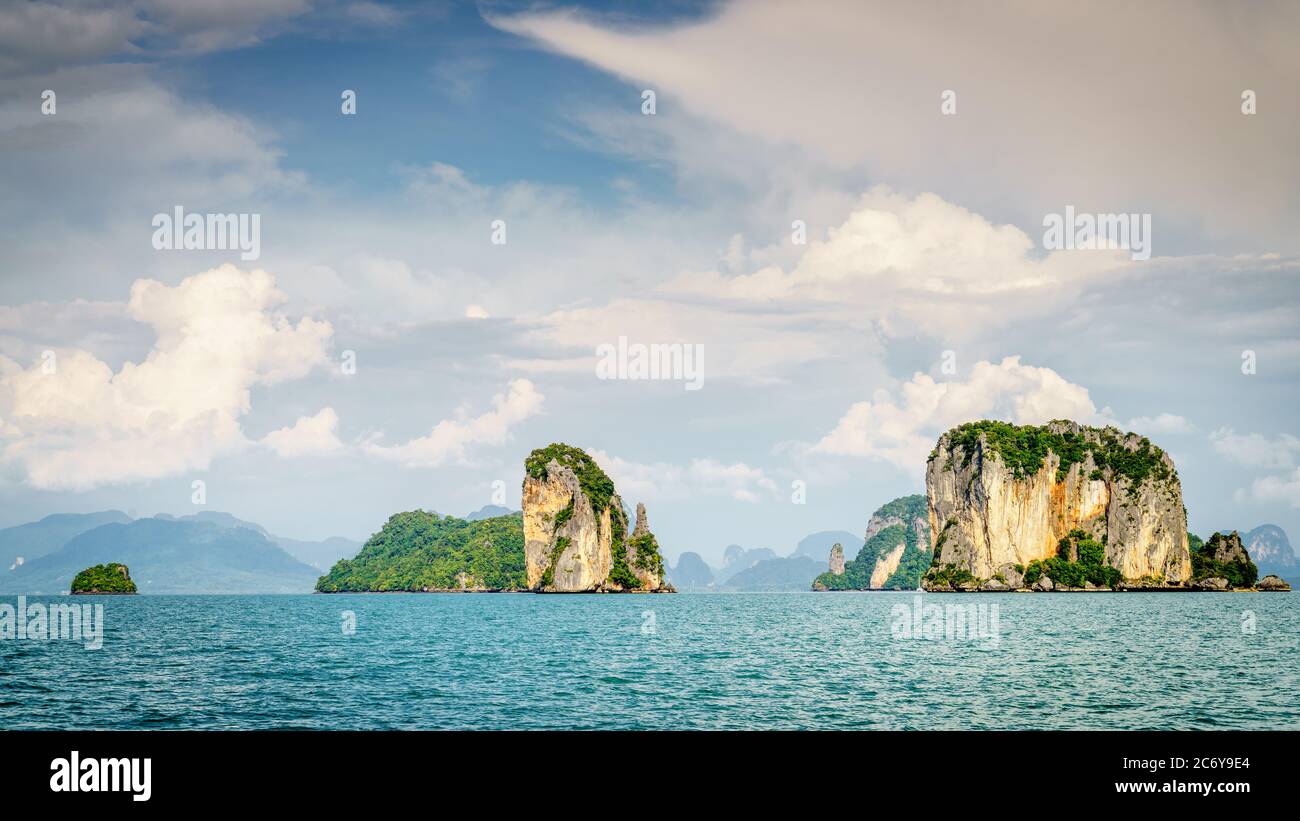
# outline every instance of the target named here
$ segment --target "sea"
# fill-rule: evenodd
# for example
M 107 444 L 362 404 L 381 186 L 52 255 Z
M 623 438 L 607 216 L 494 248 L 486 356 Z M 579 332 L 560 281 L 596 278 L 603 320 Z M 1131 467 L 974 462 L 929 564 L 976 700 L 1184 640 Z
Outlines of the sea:
M 0 729 L 396 729 L 566 730 L 1101 729 L 1300 729 L 1300 596 L 1277 593 L 924 594 L 908 592 L 643 595 L 408 594 L 32 597 L 24 605 L 103 605 L 101 642 L 0 633 Z

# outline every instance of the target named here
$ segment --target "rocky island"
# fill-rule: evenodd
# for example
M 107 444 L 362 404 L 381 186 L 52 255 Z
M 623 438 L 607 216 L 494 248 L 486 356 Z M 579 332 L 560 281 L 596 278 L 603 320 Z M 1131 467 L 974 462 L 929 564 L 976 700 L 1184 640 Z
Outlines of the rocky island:
M 817 591 L 856 590 L 916 590 L 932 561 L 932 549 L 926 497 L 918 494 L 898 498 L 878 509 L 869 520 L 862 547 L 851 561 L 845 561 L 842 545 L 837 544 L 832 548 L 829 571 L 817 577 L 811 586 Z
M 119 563 L 108 563 L 87 568 L 79 572 L 73 580 L 70 592 L 75 595 L 114 595 L 137 594 L 137 588 L 129 573 L 127 566 Z
M 426 511 L 397 513 L 365 544 L 355 558 L 338 562 L 316 585 L 317 592 L 672 592 L 663 579 L 663 562 L 655 536 L 650 532 L 644 505 L 637 505 L 635 526 L 628 532 L 628 514 L 610 479 L 588 454 L 574 446 L 555 444 L 533 451 L 526 460 L 522 512 L 470 521 Z
M 629 534 L 627 514 L 612 481 L 588 454 L 576 447 L 558 443 L 532 452 L 526 460 L 523 490 L 523 521 L 528 589 L 545 592 L 672 592 L 672 588 L 664 582 L 663 561 L 654 535 L 650 532 L 644 504 L 637 504 L 635 525 Z
M 1179 477 L 1170 456 L 1146 438 L 1111 427 L 1096 428 L 1061 419 L 1042 426 L 1019 426 L 988 420 L 964 424 L 942 434 L 926 465 L 926 497 L 934 557 L 921 585 L 931 591 L 1227 590 L 1253 588 L 1256 573 L 1237 535 L 1216 534 L 1204 547 L 1188 533 Z M 1256 589 L 1289 589 L 1279 578 L 1267 577 Z

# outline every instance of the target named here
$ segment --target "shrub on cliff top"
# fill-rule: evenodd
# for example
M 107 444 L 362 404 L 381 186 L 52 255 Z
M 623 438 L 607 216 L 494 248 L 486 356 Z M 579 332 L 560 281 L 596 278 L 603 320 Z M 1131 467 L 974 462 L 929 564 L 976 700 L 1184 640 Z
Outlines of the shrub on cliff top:
M 614 485 L 612 480 L 586 452 L 579 448 L 562 443 L 555 443 L 532 451 L 525 461 L 526 474 L 536 479 L 544 479 L 547 472 L 547 466 L 552 460 L 573 470 L 578 479 L 580 487 L 591 503 L 593 510 L 597 515 L 609 504 L 614 494 Z
M 1125 443 L 1126 436 L 1114 428 L 1083 427 L 1080 432 L 1052 430 L 1050 426 L 1016 425 L 994 420 L 981 420 L 960 425 L 947 433 L 951 447 L 959 449 L 963 452 L 963 467 L 970 464 L 982 436 L 992 451 L 997 453 L 1015 478 L 1021 479 L 1036 474 L 1042 467 L 1049 452 L 1055 453 L 1059 460 L 1056 478 L 1058 482 L 1064 479 L 1072 465 L 1084 462 L 1090 453 L 1099 472 L 1107 469 L 1131 482 L 1131 490 L 1136 489 L 1148 478 L 1165 480 L 1175 476 L 1164 460 L 1164 452 L 1144 437 L 1138 439 L 1136 449 L 1130 450 Z M 1089 438 L 1089 434 L 1095 434 L 1096 442 Z M 1101 478 L 1096 473 L 1090 478 Z

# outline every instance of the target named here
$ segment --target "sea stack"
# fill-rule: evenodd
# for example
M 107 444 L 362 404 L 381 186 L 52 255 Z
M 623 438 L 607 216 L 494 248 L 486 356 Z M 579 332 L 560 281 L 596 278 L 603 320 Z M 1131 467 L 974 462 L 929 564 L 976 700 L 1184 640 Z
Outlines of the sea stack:
M 835 543 L 831 549 L 829 557 L 829 572 L 834 575 L 839 576 L 843 575 L 845 571 L 845 560 L 843 548 L 840 543 Z
M 553 444 L 533 451 L 526 460 L 522 496 L 527 588 L 541 592 L 667 592 L 672 589 L 663 582 L 663 563 L 656 539 L 649 528 L 644 505 L 638 505 L 634 530 L 629 535 L 627 515 L 612 481 L 584 450 L 564 444 Z
M 944 433 L 928 459 L 926 474 L 927 506 L 935 559 L 924 584 L 929 589 L 967 589 L 1000 575 L 1019 574 L 1035 562 L 1086 561 L 1123 580 L 1143 580 L 1155 586 L 1183 586 L 1193 578 L 1180 482 L 1171 457 L 1144 437 L 1112 428 L 1093 428 L 1060 419 L 1043 426 L 1017 426 L 991 420 L 965 424 Z

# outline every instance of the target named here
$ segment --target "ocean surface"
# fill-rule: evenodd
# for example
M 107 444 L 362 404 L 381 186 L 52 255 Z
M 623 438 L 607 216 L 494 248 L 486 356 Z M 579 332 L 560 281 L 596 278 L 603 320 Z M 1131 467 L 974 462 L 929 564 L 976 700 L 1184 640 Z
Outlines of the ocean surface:
M 909 593 L 633 595 L 629 596 L 494 594 L 64 597 L 27 601 L 104 605 L 103 647 L 90 651 L 79 641 L 0 639 L 0 728 L 246 729 L 255 728 L 368 729 L 1103 729 L 1300 729 L 1300 596 L 1292 594 L 1026 594 L 924 595 Z M 920 633 L 909 637 L 918 603 L 954 608 L 951 635 L 933 611 L 921 610 Z

